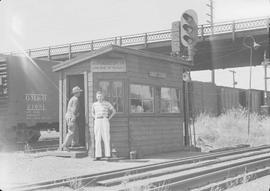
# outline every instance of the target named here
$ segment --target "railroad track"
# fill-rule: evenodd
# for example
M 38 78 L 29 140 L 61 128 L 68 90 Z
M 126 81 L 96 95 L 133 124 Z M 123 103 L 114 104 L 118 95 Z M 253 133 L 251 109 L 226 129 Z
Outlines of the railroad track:
M 77 177 L 73 177 L 44 182 L 39 182 L 31 184 L 6 188 L 8 190 L 23 191 L 47 189 L 61 187 L 71 187 L 82 190 L 90 190 L 94 188 L 96 191 L 101 190 L 110 190 L 123 191 L 147 187 L 148 190 L 155 191 L 160 190 L 165 187 L 169 190 L 200 190 L 198 189 L 210 190 L 212 185 L 223 187 L 230 186 L 236 177 L 238 183 L 245 181 L 254 179 L 265 175 L 270 174 L 270 146 L 267 145 L 253 148 L 242 148 L 234 150 L 211 153 L 193 157 L 189 157 L 155 164 L 121 170 L 82 176 Z M 224 180 L 233 180 L 229 183 Z M 220 185 L 216 183 L 221 181 Z
M 27 153 L 32 153 L 45 151 L 56 150 L 59 148 L 59 138 L 49 138 L 38 141 L 38 142 L 27 145 L 27 144 L 23 142 L 19 143 L 17 143 L 17 146 L 18 150 L 21 150 Z

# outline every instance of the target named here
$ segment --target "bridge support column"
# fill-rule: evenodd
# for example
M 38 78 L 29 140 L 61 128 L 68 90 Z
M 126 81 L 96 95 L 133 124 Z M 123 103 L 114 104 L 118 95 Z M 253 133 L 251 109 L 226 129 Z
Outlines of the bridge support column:
M 215 83 L 215 70 L 213 68 L 211 71 L 211 81 L 214 85 Z

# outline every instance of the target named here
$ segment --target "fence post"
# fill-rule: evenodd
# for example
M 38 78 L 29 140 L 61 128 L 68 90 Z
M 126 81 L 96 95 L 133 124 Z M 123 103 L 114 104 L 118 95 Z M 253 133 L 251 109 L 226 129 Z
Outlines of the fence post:
M 115 37 L 114 42 L 115 45 L 117 45 L 117 37 Z
M 122 37 L 120 35 L 119 40 L 119 45 L 122 46 Z
M 91 51 L 95 50 L 94 49 L 94 43 L 92 39 L 91 44 Z
M 29 57 L 31 57 L 31 49 L 29 49 L 28 52 Z
M 145 33 L 144 38 L 144 44 L 146 48 L 147 46 L 148 37 L 147 33 Z
M 72 57 L 72 53 L 71 50 L 72 52 L 71 48 L 71 44 L 69 44 L 68 47 L 68 51 L 69 61 Z
M 51 57 L 51 47 L 48 47 L 48 58 L 50 61 Z
M 233 21 L 232 24 L 232 40 L 234 43 L 235 39 L 235 21 Z
M 201 36 L 203 40 L 204 38 L 204 27 L 205 26 L 201 25 Z

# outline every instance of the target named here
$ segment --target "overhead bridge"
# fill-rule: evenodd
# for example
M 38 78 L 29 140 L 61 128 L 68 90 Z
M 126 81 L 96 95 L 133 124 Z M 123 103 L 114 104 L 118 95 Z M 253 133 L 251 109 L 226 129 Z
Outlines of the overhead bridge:
M 233 21 L 214 24 L 213 28 L 207 24 L 198 26 L 198 33 L 199 41 L 196 46 L 197 50 L 194 59 L 194 63 L 193 70 L 216 69 L 221 68 L 240 67 L 249 65 L 249 49 L 243 46 L 243 37 L 250 35 L 254 36 L 255 40 L 262 46 L 254 53 L 253 60 L 254 65 L 260 65 L 263 58 L 264 51 L 267 49 L 268 41 L 268 27 L 270 22 L 270 18 L 257 18 L 255 19 Z M 113 44 L 126 47 L 151 51 L 164 54 L 171 54 L 171 29 L 159 31 L 121 36 L 103 39 L 80 42 L 40 48 L 26 50 L 25 52 L 16 52 L 11 54 L 16 55 L 28 54 L 31 58 L 38 58 L 63 61 L 70 59 L 79 54 L 91 51 Z

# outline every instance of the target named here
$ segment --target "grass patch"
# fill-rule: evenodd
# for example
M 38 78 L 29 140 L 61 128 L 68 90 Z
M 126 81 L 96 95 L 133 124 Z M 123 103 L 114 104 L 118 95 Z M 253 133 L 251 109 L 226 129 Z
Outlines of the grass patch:
M 270 144 L 270 117 L 261 116 L 255 113 L 251 113 L 250 118 L 250 133 L 248 136 L 248 114 L 247 110 L 241 108 L 229 110 L 219 116 L 212 116 L 208 114 L 202 114 L 197 117 L 194 124 L 195 125 L 196 139 L 197 146 L 201 147 L 202 151 L 208 151 L 212 149 L 216 149 L 226 147 L 234 146 L 240 144 L 249 144 L 252 146 L 257 146 L 266 144 Z

